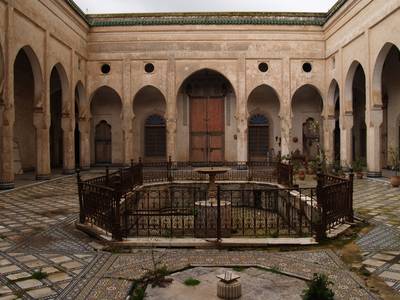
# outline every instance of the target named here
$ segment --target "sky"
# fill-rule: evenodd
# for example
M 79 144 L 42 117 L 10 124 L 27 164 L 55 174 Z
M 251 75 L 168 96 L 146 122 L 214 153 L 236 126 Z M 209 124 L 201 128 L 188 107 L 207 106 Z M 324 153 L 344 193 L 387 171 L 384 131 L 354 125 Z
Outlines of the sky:
M 106 0 L 74 0 L 84 12 L 89 14 L 98 13 L 140 13 L 163 12 L 205 12 L 210 11 L 214 12 L 233 11 L 245 11 L 296 12 L 327 12 L 334 4 L 337 0 L 195 0 Z

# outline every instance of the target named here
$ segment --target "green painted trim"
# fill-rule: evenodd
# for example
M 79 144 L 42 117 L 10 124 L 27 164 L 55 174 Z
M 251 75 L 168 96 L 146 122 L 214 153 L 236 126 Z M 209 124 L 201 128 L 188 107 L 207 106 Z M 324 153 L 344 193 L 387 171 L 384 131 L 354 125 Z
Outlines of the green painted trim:
M 89 25 L 90 25 L 90 23 L 87 16 L 73 0 L 65 0 L 76 13 Z
M 167 25 L 300 25 L 323 26 L 348 0 L 338 0 L 332 8 L 326 13 L 297 13 L 289 12 L 285 13 L 273 12 L 222 12 L 176 13 L 170 13 L 112 14 L 90 14 L 86 15 L 73 0 L 65 0 L 84 20 L 90 27 L 121 26 L 144 26 Z

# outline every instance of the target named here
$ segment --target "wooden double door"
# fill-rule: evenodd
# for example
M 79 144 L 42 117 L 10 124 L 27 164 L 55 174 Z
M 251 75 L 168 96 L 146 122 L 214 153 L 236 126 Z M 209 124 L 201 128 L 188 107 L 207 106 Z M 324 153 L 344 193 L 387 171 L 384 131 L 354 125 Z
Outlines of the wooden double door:
M 224 131 L 225 127 L 224 120 L 224 97 L 190 97 L 190 160 L 194 162 L 218 162 L 224 160 Z

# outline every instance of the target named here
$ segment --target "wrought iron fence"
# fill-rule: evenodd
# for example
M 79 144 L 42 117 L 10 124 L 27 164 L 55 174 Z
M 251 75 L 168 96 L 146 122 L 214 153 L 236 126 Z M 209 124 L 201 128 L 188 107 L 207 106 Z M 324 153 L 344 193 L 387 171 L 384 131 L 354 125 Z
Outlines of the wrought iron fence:
M 174 182 L 187 180 L 195 182 L 207 180 L 207 176 L 199 174 L 194 170 L 199 164 L 184 162 L 144 163 L 140 162 L 114 172 L 106 171 L 106 175 L 83 181 L 77 171 L 80 211 L 80 223 L 94 225 L 112 234 L 113 239 L 120 240 L 124 236 L 193 236 L 197 237 L 252 236 L 310 236 L 315 234 L 320 238 L 324 237 L 326 231 L 339 223 L 352 219 L 352 175 L 349 180 L 318 173 L 318 186 L 314 189 L 292 189 L 293 166 L 275 162 L 225 163 L 232 169 L 225 174 L 217 176 L 217 180 L 226 181 L 255 181 L 279 183 L 288 187 L 284 188 L 246 189 L 219 189 L 218 196 L 220 207 L 215 209 L 218 203 L 208 201 L 207 191 L 195 185 L 191 188 L 184 189 L 176 187 L 155 191 L 139 190 L 144 184 Z
M 241 189 L 219 188 L 217 201 L 208 201 L 207 189 L 196 187 L 169 186 L 167 185 L 134 192 L 129 200 L 124 202 L 123 212 L 124 236 L 129 237 L 182 237 L 186 236 L 207 238 L 240 236 L 263 237 L 294 236 L 309 236 L 313 235 L 312 218 L 319 213 L 312 210 L 318 206 L 315 196 L 315 189 L 302 189 L 298 190 L 273 188 L 253 189 Z

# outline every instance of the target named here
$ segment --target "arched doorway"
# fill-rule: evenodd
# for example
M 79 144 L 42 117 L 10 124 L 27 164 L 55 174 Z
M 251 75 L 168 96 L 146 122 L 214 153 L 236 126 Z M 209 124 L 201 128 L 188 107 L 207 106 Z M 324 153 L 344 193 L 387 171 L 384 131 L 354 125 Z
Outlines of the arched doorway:
M 123 164 L 123 148 L 122 133 L 121 116 L 122 102 L 120 97 L 115 90 L 107 86 L 102 86 L 93 93 L 91 98 L 90 107 L 92 119 L 91 120 L 91 129 L 92 135 L 91 150 L 92 164 Z
M 188 137 L 188 157 L 190 161 L 197 162 L 218 162 L 236 159 L 236 142 L 235 137 L 236 131 L 233 125 L 233 117 L 235 109 L 235 98 L 232 86 L 228 80 L 221 74 L 213 70 L 208 69 L 204 69 L 194 73 L 184 81 L 179 91 L 178 95 L 182 104 L 179 113 L 183 127 L 182 132 L 178 133 L 178 137 Z
M 50 79 L 50 112 L 51 116 L 50 135 L 50 160 L 51 168 L 62 168 L 64 160 L 63 134 L 62 123 L 62 115 L 63 101 L 65 101 L 65 95 L 67 92 L 68 86 L 66 82 L 66 75 L 65 71 L 61 65 L 57 63 L 53 68 L 51 72 Z
M 400 51 L 396 46 L 388 42 L 382 49 L 379 54 L 374 72 L 373 85 L 375 90 L 381 91 L 382 106 L 383 112 L 383 122 L 381 126 L 381 167 L 392 167 L 394 157 L 392 156 L 396 154 L 396 150 L 400 149 L 400 88 L 399 84 L 400 80 Z M 379 84 L 381 86 L 375 86 Z
M 303 148 L 302 152 L 305 157 L 309 160 L 315 159 L 317 157 L 319 149 L 320 141 L 320 132 L 318 123 L 312 118 L 309 118 L 303 123 L 302 128 L 302 132 Z
M 257 114 L 250 117 L 248 127 L 248 150 L 249 160 L 253 161 L 258 160 L 265 160 L 268 154 L 270 147 L 269 140 L 270 142 L 269 131 L 269 122 L 266 116 L 261 114 Z
M 279 141 L 281 136 L 280 129 L 280 120 L 279 116 L 280 110 L 280 103 L 279 98 L 275 90 L 271 87 L 267 85 L 260 85 L 253 90 L 248 97 L 247 106 L 247 111 L 250 116 L 248 124 L 248 159 L 253 161 L 256 160 L 265 160 L 274 156 L 280 151 L 280 145 Z M 258 147 L 258 151 L 254 149 Z
M 340 150 L 341 146 L 340 125 L 340 102 L 338 97 L 335 104 L 335 119 L 334 138 L 334 161 L 336 164 L 340 164 L 341 160 Z
M 352 86 L 352 105 L 353 115 L 352 144 L 352 153 L 353 161 L 361 161 L 366 162 L 367 154 L 367 130 L 365 120 L 366 99 L 365 80 L 365 74 L 361 64 L 358 64 L 354 76 Z
M 328 104 L 329 102 L 328 109 L 329 109 L 328 114 L 329 118 L 333 117 L 334 123 L 333 135 L 332 140 L 333 144 L 328 146 L 332 148 L 332 163 L 339 167 L 341 163 L 340 151 L 341 145 L 341 140 L 340 133 L 341 135 L 340 126 L 340 93 L 339 86 L 336 80 L 334 78 L 329 86 L 328 95 Z
M 18 53 L 14 62 L 14 106 L 15 110 L 14 137 L 13 145 L 14 149 L 14 174 L 22 174 L 23 172 L 32 171 L 36 169 L 37 148 L 35 136 L 36 136 L 36 129 L 34 125 L 34 108 L 36 104 L 35 95 L 39 94 L 41 89 L 41 75 L 38 70 L 38 62 L 37 58 L 30 47 L 23 47 Z
M 104 120 L 103 120 L 95 126 L 95 160 L 96 164 L 112 164 L 112 140 L 111 125 Z
M 295 153 L 302 153 L 302 156 L 308 161 L 316 159 L 322 144 L 321 138 L 322 126 L 322 120 L 321 115 L 323 108 L 323 103 L 322 98 L 318 90 L 313 86 L 307 84 L 297 89 L 292 98 L 292 111 L 293 115 L 292 124 L 292 128 L 293 134 L 291 148 Z
M 145 86 L 138 91 L 135 96 L 133 102 L 133 110 L 135 117 L 133 121 L 133 134 L 135 138 L 134 149 L 135 156 L 140 157 L 149 162 L 162 161 L 167 161 L 166 136 L 166 124 L 165 120 L 166 104 L 165 97 L 159 89 L 153 86 Z
M 75 91 L 75 121 L 74 138 L 75 144 L 74 142 L 75 148 L 74 147 L 75 159 L 75 165 L 78 167 L 82 166 L 81 165 L 81 136 L 80 132 L 79 123 L 81 115 L 80 108 L 83 104 L 85 100 L 84 97 L 84 89 L 83 85 L 81 81 L 80 81 L 76 84 Z
M 159 115 L 151 115 L 146 119 L 145 126 L 145 158 L 157 158 L 162 157 L 160 158 L 166 157 L 166 126 L 165 121 L 163 117 Z

